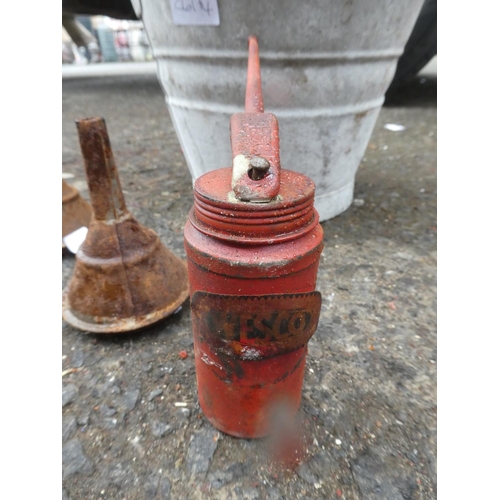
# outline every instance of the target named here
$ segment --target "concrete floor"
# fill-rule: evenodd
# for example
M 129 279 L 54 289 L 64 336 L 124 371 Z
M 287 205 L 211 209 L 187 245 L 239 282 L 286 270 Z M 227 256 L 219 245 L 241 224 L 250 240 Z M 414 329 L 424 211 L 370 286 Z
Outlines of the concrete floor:
M 63 371 L 75 368 L 62 378 L 66 400 L 63 409 L 63 495 L 72 500 L 170 498 L 230 499 L 331 498 L 358 499 L 436 499 L 436 77 L 420 78 L 384 106 L 357 175 L 355 193 L 356 204 L 336 218 L 323 223 L 325 242 L 317 286 L 323 297 L 320 325 L 310 344 L 299 419 L 309 438 L 305 461 L 293 470 L 276 467 L 268 457 L 266 440 L 251 441 L 235 439 L 214 431 L 200 410 L 197 398 L 188 301 L 178 314 L 145 331 L 121 337 L 86 336 L 63 322 Z M 74 119 L 97 115 L 106 119 L 128 207 L 141 223 L 156 230 L 164 244 L 184 259 L 183 229 L 192 201 L 191 179 L 154 73 L 124 76 L 69 78 L 63 79 L 63 171 L 71 176 L 68 180 L 88 198 Z M 69 281 L 74 264 L 74 256 L 63 256 L 63 286 Z M 387 122 L 405 125 L 403 132 L 391 132 L 383 127 Z M 162 395 L 149 402 L 151 391 L 162 389 Z M 175 401 L 186 401 L 188 411 L 175 407 Z M 186 349 L 188 359 L 179 359 L 178 352 Z M 170 430 L 160 436 L 161 425 L 168 425 Z

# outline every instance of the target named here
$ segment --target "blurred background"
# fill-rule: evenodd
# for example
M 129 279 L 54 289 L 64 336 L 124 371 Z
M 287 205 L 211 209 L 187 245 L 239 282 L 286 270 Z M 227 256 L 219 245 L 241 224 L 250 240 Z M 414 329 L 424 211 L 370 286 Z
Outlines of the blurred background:
M 97 15 L 95 16 L 71 16 L 63 17 L 62 36 L 62 76 L 91 76 L 134 73 L 155 74 L 156 69 L 151 48 L 142 21 L 115 19 L 107 16 Z M 416 62 L 425 65 L 416 71 L 419 76 L 437 76 L 437 55 L 426 56 L 429 61 Z M 83 44 L 78 46 L 70 35 L 76 22 L 88 32 L 88 38 L 82 37 Z M 430 52 L 437 51 L 435 35 L 428 40 L 434 48 L 430 48 Z M 130 67 L 129 63 L 144 63 Z M 75 36 L 77 42 L 81 39 Z M 396 87 L 392 86 L 391 91 Z
M 99 2 L 92 0 L 63 0 L 62 33 L 62 54 L 63 76 L 94 75 L 141 73 L 155 73 L 152 50 L 143 23 L 137 17 L 131 0 L 107 0 Z M 395 95 L 418 75 L 437 76 L 437 0 L 425 0 L 398 64 L 395 76 L 387 94 L 389 99 Z M 143 63 L 141 66 L 129 67 L 115 63 Z M 104 66 L 97 70 L 98 63 Z M 111 67 L 106 63 L 114 63 Z
M 152 53 L 143 25 L 141 21 L 115 19 L 105 16 L 77 16 L 73 18 L 69 17 L 63 18 L 62 35 L 62 65 L 81 66 L 98 63 L 135 62 L 153 61 Z M 87 34 L 87 44 L 78 46 L 73 40 L 70 34 L 77 23 L 85 29 L 83 39 Z

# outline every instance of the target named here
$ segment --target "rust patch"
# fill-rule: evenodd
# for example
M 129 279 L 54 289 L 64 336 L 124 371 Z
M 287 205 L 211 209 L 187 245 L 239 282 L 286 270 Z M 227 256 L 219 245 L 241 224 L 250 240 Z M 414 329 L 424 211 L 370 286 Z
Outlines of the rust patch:
M 361 112 L 355 114 L 355 121 L 358 122 L 368 114 L 369 110 Z

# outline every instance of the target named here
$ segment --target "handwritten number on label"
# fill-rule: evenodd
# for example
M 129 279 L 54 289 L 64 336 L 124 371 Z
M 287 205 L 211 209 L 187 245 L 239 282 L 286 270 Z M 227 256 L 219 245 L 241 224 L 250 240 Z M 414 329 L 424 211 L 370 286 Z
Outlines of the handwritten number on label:
M 206 13 L 209 17 L 214 11 L 210 4 L 210 0 L 176 0 L 174 6 L 175 10 L 185 12 L 202 12 Z
M 171 10 L 174 24 L 180 26 L 219 26 L 220 22 L 218 6 L 218 0 L 170 0 Z

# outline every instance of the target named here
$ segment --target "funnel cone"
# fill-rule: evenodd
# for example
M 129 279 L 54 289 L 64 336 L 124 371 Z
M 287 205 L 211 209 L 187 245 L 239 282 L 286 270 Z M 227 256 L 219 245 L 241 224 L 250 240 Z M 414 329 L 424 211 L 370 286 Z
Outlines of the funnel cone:
M 90 222 L 92 210 L 89 204 L 82 198 L 77 189 L 62 180 L 62 238 L 83 226 L 88 227 Z
M 186 264 L 162 244 L 155 232 L 141 225 L 127 210 L 120 184 L 104 120 L 100 117 L 76 121 L 86 173 L 93 212 L 88 233 L 76 256 L 76 263 L 73 275 L 63 295 L 63 318 L 74 327 L 94 333 L 116 333 L 132 331 L 146 326 L 158 321 L 174 312 L 189 295 Z

